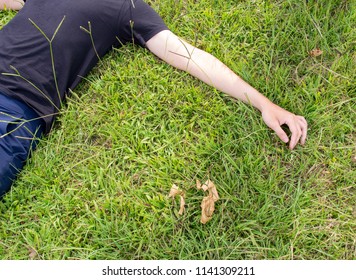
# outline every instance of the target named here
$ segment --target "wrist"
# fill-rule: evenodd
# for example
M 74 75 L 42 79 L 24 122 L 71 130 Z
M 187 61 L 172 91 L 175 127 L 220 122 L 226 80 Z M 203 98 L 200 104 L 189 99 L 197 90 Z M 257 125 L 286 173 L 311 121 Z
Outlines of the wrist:
M 277 105 L 275 104 L 270 100 L 266 97 L 262 95 L 261 96 L 258 101 L 255 105 L 254 107 L 260 111 L 262 114 L 265 111 L 270 110 Z

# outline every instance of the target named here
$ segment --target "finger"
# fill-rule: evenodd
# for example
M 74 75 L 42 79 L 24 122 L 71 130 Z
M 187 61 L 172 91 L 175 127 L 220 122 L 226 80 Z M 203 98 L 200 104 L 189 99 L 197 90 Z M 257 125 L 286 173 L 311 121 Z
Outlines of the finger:
M 287 135 L 282 128 L 278 125 L 274 125 L 269 127 L 274 130 L 279 138 L 285 143 L 288 143 L 289 139 Z
M 287 126 L 288 125 L 291 132 L 291 134 L 292 132 L 291 139 L 289 147 L 291 150 L 294 149 L 300 138 L 302 134 L 302 132 L 299 126 L 298 124 L 297 126 L 297 120 L 293 118 L 287 122 Z
M 291 139 L 292 139 L 290 145 L 290 149 L 294 149 L 295 148 L 297 144 L 300 140 L 302 133 L 302 132 L 299 126 L 296 126 L 296 132 L 292 134 Z
M 301 137 L 300 142 L 303 146 L 305 144 L 307 136 L 308 125 L 306 121 L 303 117 L 299 117 L 298 119 L 302 134 Z
M 307 126 L 307 122 L 305 118 L 302 116 L 297 116 L 297 118 L 301 121 Z

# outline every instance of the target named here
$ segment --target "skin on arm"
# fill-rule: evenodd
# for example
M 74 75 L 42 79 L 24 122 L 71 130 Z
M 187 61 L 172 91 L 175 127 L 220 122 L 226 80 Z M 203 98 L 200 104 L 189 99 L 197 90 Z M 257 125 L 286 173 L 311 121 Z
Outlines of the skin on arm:
M 159 33 L 149 40 L 146 45 L 148 49 L 162 60 L 179 69 L 184 70 L 202 81 L 231 96 L 246 103 L 251 104 L 261 112 L 263 119 L 267 126 L 274 130 L 280 139 L 285 143 L 289 142 L 289 148 L 293 150 L 299 141 L 304 146 L 307 135 L 307 123 L 304 117 L 295 115 L 276 105 L 243 80 L 218 59 L 210 54 L 193 46 L 179 38 L 170 31 L 166 30 Z M 281 127 L 285 123 L 292 133 L 290 140 Z
M 0 0 L 0 10 L 8 9 L 13 10 L 19 10 L 23 7 L 24 3 L 24 1 L 20 0 Z

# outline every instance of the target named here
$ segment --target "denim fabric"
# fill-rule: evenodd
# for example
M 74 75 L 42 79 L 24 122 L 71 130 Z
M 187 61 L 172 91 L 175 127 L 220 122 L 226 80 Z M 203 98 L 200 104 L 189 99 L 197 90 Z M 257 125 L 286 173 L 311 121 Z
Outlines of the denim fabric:
M 32 109 L 22 102 L 6 96 L 0 93 L 0 197 L 2 197 L 10 188 L 13 182 L 16 178 L 18 174 L 22 169 L 31 151 L 35 149 L 36 145 L 44 130 L 44 123 Z

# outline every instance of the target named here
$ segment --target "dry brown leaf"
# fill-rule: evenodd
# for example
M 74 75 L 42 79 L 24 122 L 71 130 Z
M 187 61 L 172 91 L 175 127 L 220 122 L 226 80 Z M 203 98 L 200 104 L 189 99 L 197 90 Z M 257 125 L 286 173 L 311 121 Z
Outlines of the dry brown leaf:
M 318 48 L 316 48 L 312 50 L 309 52 L 309 55 L 312 57 L 317 57 L 323 54 L 323 51 Z
M 208 184 L 207 183 L 203 184 L 201 184 L 201 183 L 198 179 L 196 182 L 197 187 L 199 190 L 202 189 L 205 191 L 209 190 L 208 189 Z
M 208 180 L 202 185 L 201 184 L 197 179 L 197 187 L 198 189 L 202 189 L 209 192 L 208 196 L 204 197 L 202 201 L 201 206 L 202 210 L 201 223 L 205 224 L 206 223 L 212 218 L 213 213 L 215 209 L 215 203 L 219 198 L 219 196 L 216 187 L 212 181 Z
M 178 189 L 180 188 L 174 184 L 173 184 L 170 191 L 169 196 L 169 197 L 173 197 L 173 199 L 176 195 L 180 195 L 182 191 Z
M 178 213 L 179 215 L 183 215 L 185 207 L 185 198 L 184 200 L 185 195 L 184 191 L 180 190 L 179 187 L 174 184 L 173 185 L 170 191 L 169 196 L 170 197 L 172 197 L 174 199 L 177 195 L 180 196 L 180 209 Z
M 199 191 L 201 188 L 201 184 L 200 180 L 197 179 L 196 182 L 196 186 Z
M 178 213 L 179 215 L 183 215 L 185 208 L 185 200 L 183 195 L 181 195 L 180 198 L 180 209 Z
M 215 202 L 212 195 L 208 195 L 208 196 L 203 198 L 201 205 L 202 211 L 201 219 L 201 223 L 205 224 L 209 221 L 211 220 L 213 213 L 215 209 Z
M 29 252 L 29 258 L 32 260 L 36 258 L 37 256 L 37 251 L 31 247 L 29 246 L 27 246 L 27 248 Z
M 216 187 L 212 181 L 208 180 L 205 184 L 207 184 L 209 192 L 209 195 L 212 194 L 214 201 L 214 202 L 218 200 L 219 198 L 219 197 Z

